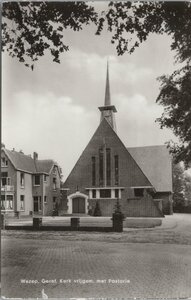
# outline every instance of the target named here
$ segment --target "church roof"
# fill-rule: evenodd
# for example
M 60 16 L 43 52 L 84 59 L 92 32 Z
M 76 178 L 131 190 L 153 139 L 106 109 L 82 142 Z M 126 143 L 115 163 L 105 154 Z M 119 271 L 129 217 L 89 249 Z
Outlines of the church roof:
M 15 151 L 4 149 L 5 153 L 15 168 L 15 169 L 24 171 L 30 173 L 49 173 L 54 164 L 57 164 L 52 160 L 34 160 L 31 156 L 23 154 L 23 153 Z
M 165 145 L 161 145 L 157 146 L 152 146 L 138 147 L 126 148 L 137 163 L 149 180 L 156 190 L 158 192 L 167 192 L 172 191 L 172 174 L 171 157 L 168 150 Z

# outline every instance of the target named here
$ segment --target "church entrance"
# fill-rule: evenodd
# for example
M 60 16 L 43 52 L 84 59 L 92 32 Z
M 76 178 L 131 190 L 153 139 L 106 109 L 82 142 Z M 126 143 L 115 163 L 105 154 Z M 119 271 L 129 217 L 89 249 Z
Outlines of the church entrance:
M 85 213 L 85 198 L 81 197 L 76 197 L 72 199 L 72 213 Z

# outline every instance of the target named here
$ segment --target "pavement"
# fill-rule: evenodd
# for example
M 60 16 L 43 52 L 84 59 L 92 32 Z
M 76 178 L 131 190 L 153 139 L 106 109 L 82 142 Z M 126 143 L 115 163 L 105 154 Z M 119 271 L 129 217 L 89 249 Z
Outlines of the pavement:
M 2 296 L 9 298 L 41 298 L 44 292 L 50 298 L 161 298 L 173 299 L 191 297 L 191 215 L 174 214 L 165 218 L 161 226 L 147 229 L 128 229 L 121 233 L 108 233 L 60 232 L 37 232 L 15 231 L 2 231 Z

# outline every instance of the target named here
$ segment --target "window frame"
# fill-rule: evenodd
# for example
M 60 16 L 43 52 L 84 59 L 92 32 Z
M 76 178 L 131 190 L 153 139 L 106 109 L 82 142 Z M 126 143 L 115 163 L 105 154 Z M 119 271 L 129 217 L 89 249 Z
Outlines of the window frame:
M 20 195 L 20 210 L 24 211 L 25 209 L 25 195 Z M 23 207 L 22 204 L 21 203 L 23 203 Z M 23 201 L 22 199 L 23 196 Z
M 111 197 L 111 189 L 100 189 L 100 199 L 103 199 L 101 198 L 106 199 L 110 199 Z M 104 195 L 105 192 L 106 195 Z M 108 192 L 108 196 L 107 194 Z
M 34 186 L 40 186 L 40 174 L 35 174 L 34 177 Z M 35 183 L 37 175 L 39 178 L 39 184 L 36 184 L 36 181 Z
M 25 173 L 24 172 L 20 172 L 20 187 L 23 188 L 25 187 Z M 22 176 L 23 176 L 23 177 L 22 178 Z

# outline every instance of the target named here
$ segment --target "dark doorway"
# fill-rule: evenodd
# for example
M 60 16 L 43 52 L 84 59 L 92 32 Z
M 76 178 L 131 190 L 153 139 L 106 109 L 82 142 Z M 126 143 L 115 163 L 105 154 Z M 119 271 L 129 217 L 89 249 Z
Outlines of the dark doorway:
M 38 197 L 36 196 L 32 199 L 34 199 L 34 212 L 38 212 L 39 210 Z
M 80 197 L 76 197 L 72 199 L 72 212 L 75 213 L 85 213 L 85 198 Z

